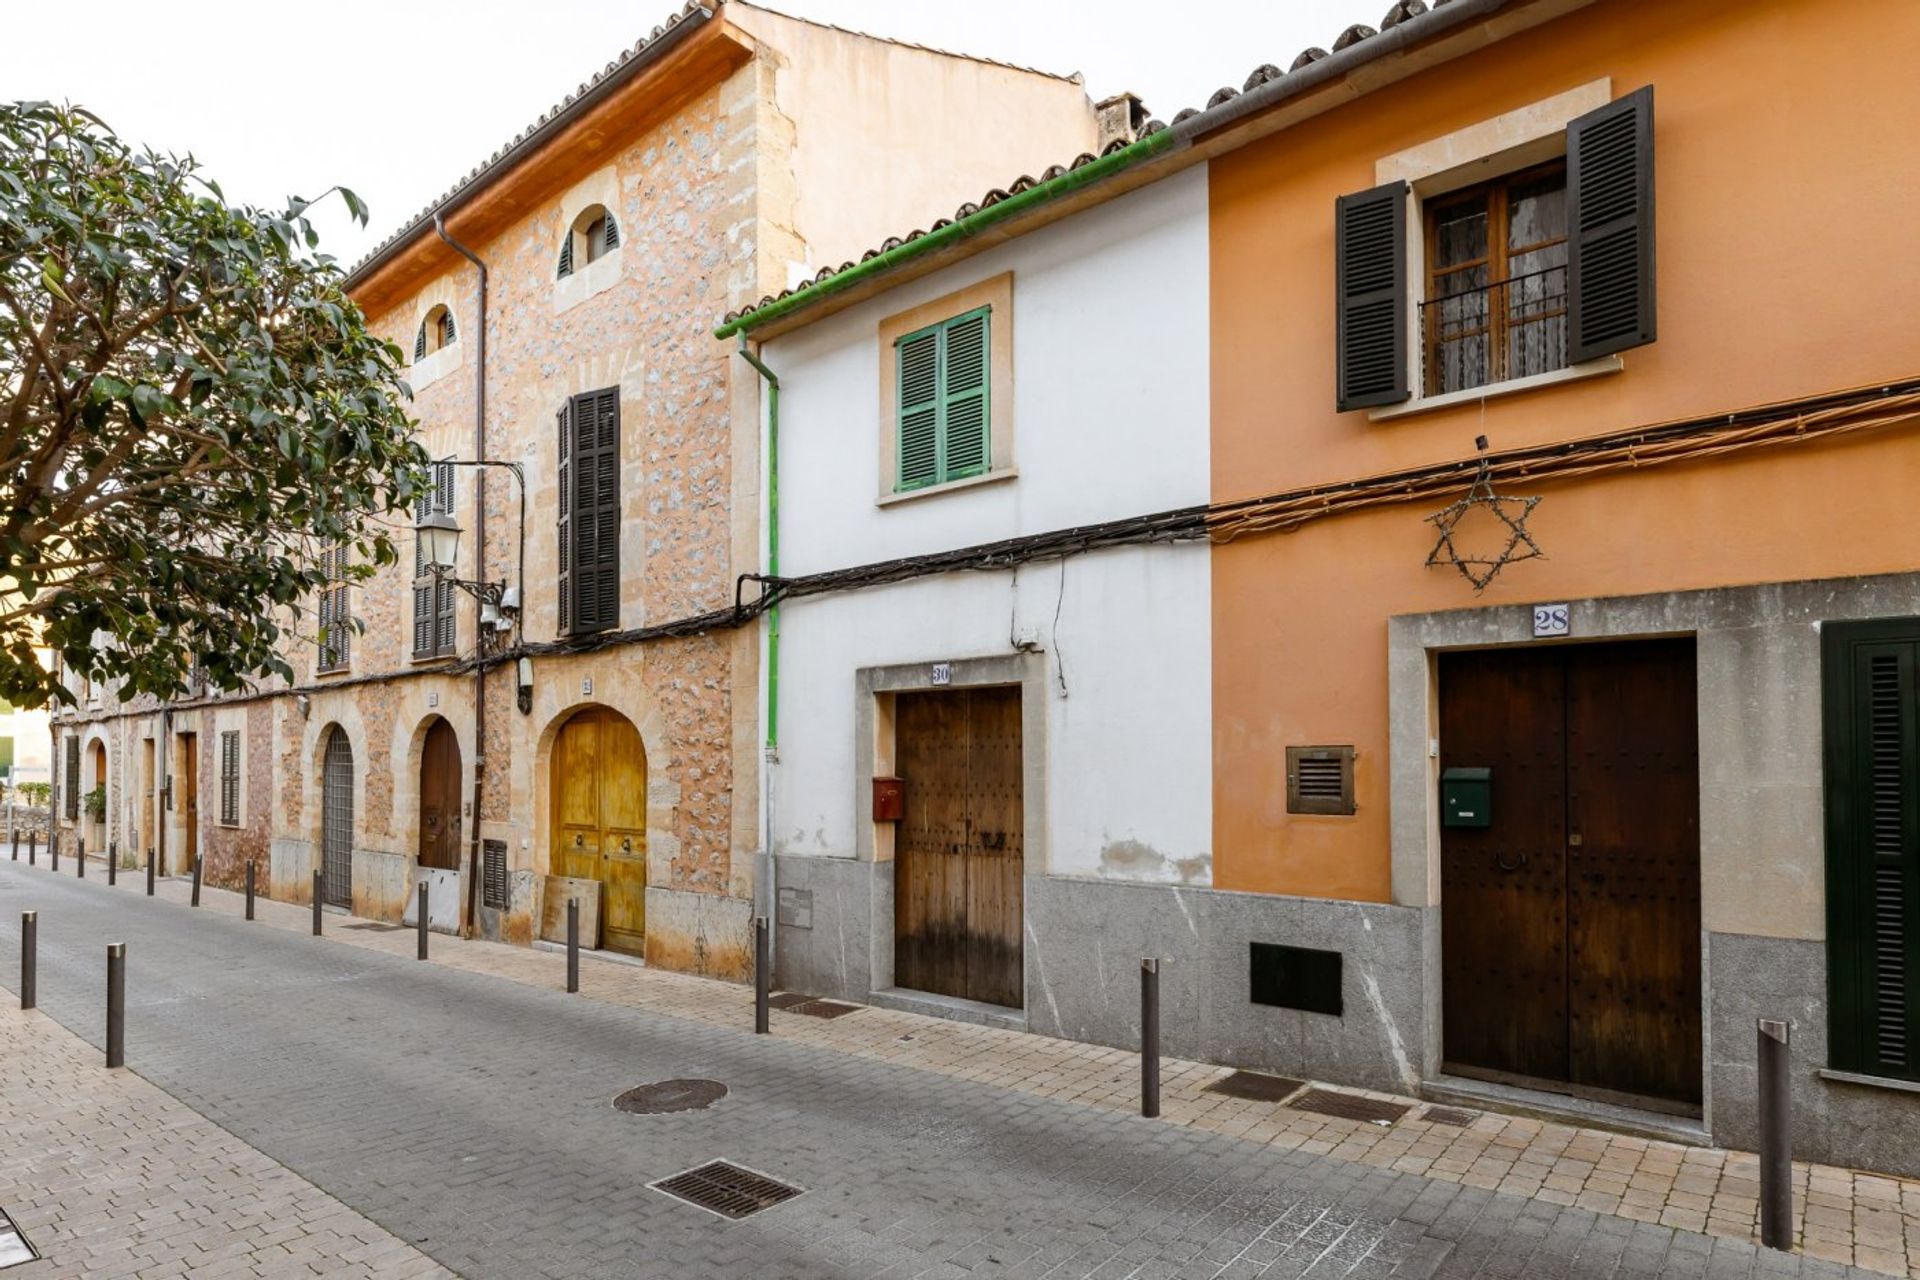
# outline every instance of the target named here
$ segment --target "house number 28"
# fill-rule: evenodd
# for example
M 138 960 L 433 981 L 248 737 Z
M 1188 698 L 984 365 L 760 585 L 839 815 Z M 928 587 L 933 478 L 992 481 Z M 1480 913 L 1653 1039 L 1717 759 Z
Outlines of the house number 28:
M 1532 633 L 1535 638 L 1561 637 L 1570 635 L 1570 606 L 1566 604 L 1534 605 Z

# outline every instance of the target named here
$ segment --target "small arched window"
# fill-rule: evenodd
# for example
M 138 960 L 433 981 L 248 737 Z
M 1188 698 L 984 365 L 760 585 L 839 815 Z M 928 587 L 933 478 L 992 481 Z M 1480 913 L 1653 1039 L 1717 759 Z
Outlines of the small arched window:
M 430 354 L 453 344 L 457 336 L 455 321 L 451 312 L 445 305 L 436 305 L 424 318 L 417 332 L 413 358 L 416 363 Z
M 569 229 L 560 251 L 557 278 L 564 279 L 572 274 L 577 264 L 590 263 L 619 247 L 620 241 L 618 225 L 614 215 L 603 206 L 595 205 L 582 212 Z

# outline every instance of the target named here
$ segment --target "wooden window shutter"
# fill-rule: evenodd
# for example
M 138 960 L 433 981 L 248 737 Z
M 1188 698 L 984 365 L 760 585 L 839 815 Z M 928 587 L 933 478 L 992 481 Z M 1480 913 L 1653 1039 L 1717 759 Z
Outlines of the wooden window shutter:
M 572 403 L 570 512 L 571 538 L 571 633 L 580 634 L 612 628 L 618 622 L 620 514 L 619 390 L 609 389 L 580 395 Z
M 1653 87 L 1647 86 L 1573 121 L 1568 127 L 1569 297 L 1568 361 L 1577 363 L 1653 342 L 1656 336 L 1653 102 Z
M 573 627 L 573 608 L 572 469 L 571 465 L 573 401 L 564 402 L 557 414 L 557 545 L 558 591 L 557 630 L 560 635 L 570 633 Z
M 1920 743 L 1920 619 L 1828 624 L 1823 629 L 1825 680 L 1830 1048 L 1833 1067 L 1876 1075 L 1920 1081 Z
M 439 323 L 440 333 L 440 343 L 443 348 L 452 345 L 456 339 L 456 327 L 454 318 L 450 310 L 441 312 Z
M 68 734 L 65 739 L 65 783 L 63 799 L 63 806 L 66 818 L 71 821 L 79 817 L 80 750 L 80 740 L 77 734 Z
M 908 490 L 937 483 L 939 469 L 938 444 L 939 393 L 937 328 L 904 337 L 896 347 L 897 371 L 898 439 L 897 489 Z
M 427 331 L 426 322 L 423 320 L 417 332 L 413 358 L 416 363 L 425 358 L 427 351 Z
M 1351 815 L 1356 812 L 1354 789 L 1354 747 L 1344 746 L 1288 746 L 1285 752 L 1287 772 L 1287 812 L 1303 814 Z
M 563 244 L 560 252 L 557 273 L 557 278 L 563 279 L 569 277 L 573 270 L 573 242 L 574 238 L 572 229 L 568 228 L 563 235 Z
M 240 734 L 236 731 L 224 731 L 221 735 L 220 777 L 221 789 L 220 793 L 221 823 L 228 825 L 237 825 L 239 821 Z
M 989 352 L 990 340 L 989 311 L 982 309 L 946 322 L 942 327 L 941 376 L 942 482 L 986 473 L 989 467 Z
M 604 249 L 609 251 L 619 247 L 620 240 L 617 221 L 609 210 L 604 216 Z
M 1408 321 L 1406 217 L 1407 183 L 1399 181 L 1336 199 L 1337 408 L 1341 411 L 1403 402 L 1410 397 Z
M 449 654 L 455 649 L 454 587 L 450 578 L 436 578 L 427 566 L 424 539 L 416 532 L 412 595 L 413 615 L 413 656 L 418 658 Z M 450 513 L 454 506 L 454 464 L 445 461 L 432 464 L 433 489 L 415 500 L 416 527 L 432 513 Z

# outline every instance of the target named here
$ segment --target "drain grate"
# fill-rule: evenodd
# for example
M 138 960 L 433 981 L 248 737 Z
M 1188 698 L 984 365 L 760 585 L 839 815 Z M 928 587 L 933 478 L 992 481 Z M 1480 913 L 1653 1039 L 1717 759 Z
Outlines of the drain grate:
M 1341 1093 L 1320 1089 L 1309 1089 L 1288 1105 L 1293 1109 L 1372 1123 L 1385 1126 L 1396 1122 L 1412 1108 L 1408 1105 L 1383 1101 L 1352 1094 Z
M 790 992 L 782 992 L 770 996 L 768 1001 L 769 1007 L 776 1009 L 789 1010 L 796 1006 L 813 1002 L 821 998 L 809 994 Z
M 40 1256 L 21 1231 L 4 1212 L 0 1212 L 0 1270 L 36 1260 Z
M 719 1082 L 705 1079 L 681 1078 L 638 1086 L 624 1092 L 613 1099 L 614 1109 L 631 1114 L 650 1115 L 705 1109 L 727 1095 L 727 1087 Z
M 395 932 L 410 928 L 409 926 L 398 925 L 376 922 L 360 922 L 341 926 L 346 929 L 380 932 Z
M 1231 1097 L 1256 1101 L 1281 1102 L 1302 1087 L 1303 1081 L 1251 1071 L 1235 1071 L 1207 1086 L 1205 1090 Z
M 1476 1113 L 1456 1108 L 1429 1106 L 1420 1118 L 1429 1123 L 1464 1128 L 1470 1126 L 1476 1118 Z
M 802 1194 L 802 1188 L 783 1183 L 747 1168 L 724 1161 L 715 1161 L 699 1167 L 650 1184 L 655 1189 L 727 1218 L 738 1220 L 772 1207 Z
M 863 1006 L 825 999 L 815 999 L 789 1006 L 787 1011 L 795 1014 L 827 1019 L 835 1019 L 857 1011 Z

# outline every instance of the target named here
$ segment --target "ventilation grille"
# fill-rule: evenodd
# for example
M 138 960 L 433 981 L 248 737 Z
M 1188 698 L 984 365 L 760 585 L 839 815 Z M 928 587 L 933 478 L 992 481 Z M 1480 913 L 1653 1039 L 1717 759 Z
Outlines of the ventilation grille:
M 1355 812 L 1353 785 L 1355 749 L 1350 746 L 1299 746 L 1286 748 L 1288 807 L 1289 813 L 1350 815 Z
M 726 1161 L 716 1161 L 651 1184 L 653 1188 L 724 1217 L 737 1220 L 765 1210 L 802 1194 L 803 1190 Z
M 1205 1087 L 1208 1091 L 1230 1097 L 1256 1101 L 1281 1102 L 1299 1090 L 1304 1082 L 1300 1080 L 1248 1071 L 1235 1071 Z
M 1310 1089 L 1288 1105 L 1292 1109 L 1387 1126 L 1399 1120 L 1411 1109 L 1408 1105 L 1322 1089 Z
M 490 839 L 483 842 L 483 872 L 482 885 L 483 905 L 492 910 L 506 910 L 509 904 L 508 880 L 506 862 L 506 845 L 504 841 Z
M 1906 1017 L 1906 958 L 1907 946 L 1903 863 L 1905 852 L 1904 804 L 1906 787 L 1900 661 L 1895 655 L 1880 655 L 1869 660 L 1869 837 L 1874 863 L 1871 910 L 1871 955 L 1874 1046 L 1881 1065 L 1900 1069 L 1908 1065 L 1909 1044 Z

